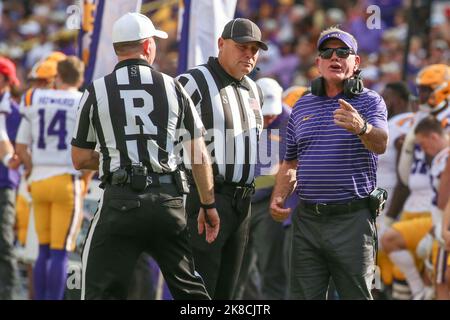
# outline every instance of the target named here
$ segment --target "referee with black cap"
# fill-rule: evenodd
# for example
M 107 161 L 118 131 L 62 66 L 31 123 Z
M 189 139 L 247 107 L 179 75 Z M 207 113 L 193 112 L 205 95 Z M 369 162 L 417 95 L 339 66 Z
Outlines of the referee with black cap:
M 171 77 L 154 70 L 151 66 L 155 58 L 156 47 L 154 37 L 167 38 L 166 32 L 156 30 L 149 18 L 139 13 L 127 13 L 115 22 L 112 36 L 114 48 L 119 61 L 112 73 L 93 82 L 86 90 L 80 103 L 76 128 L 72 142 L 72 159 L 76 169 L 99 170 L 105 189 L 97 211 L 91 223 L 82 254 L 82 299 L 125 299 L 136 260 L 142 252 L 147 252 L 158 262 L 172 295 L 176 299 L 210 299 L 200 276 L 195 273 L 192 252 L 188 243 L 187 223 L 183 203 L 182 193 L 189 189 L 177 167 L 176 150 L 182 137 L 186 154 L 191 155 L 192 169 L 202 204 L 209 205 L 214 204 L 213 179 L 210 162 L 203 139 L 204 129 L 189 97 L 179 83 Z M 209 223 L 205 223 L 204 210 L 199 211 L 198 231 L 202 233 L 206 228 L 206 241 L 214 242 L 219 230 L 219 217 L 215 209 L 209 209 L 208 213 Z M 97 146 L 101 153 L 95 151 Z
M 247 19 L 238 18 L 230 21 L 225 25 L 222 35 L 218 40 L 219 53 L 217 58 L 211 56 L 207 63 L 196 67 L 179 76 L 179 80 L 190 96 L 207 130 L 205 138 L 213 163 L 213 170 L 215 181 L 215 191 L 216 205 L 202 207 L 208 212 L 217 206 L 221 221 L 221 231 L 214 243 L 210 244 L 196 232 L 197 217 L 201 203 L 198 193 L 193 189 L 187 198 L 186 205 L 190 235 L 197 270 L 204 280 L 208 291 L 213 299 L 232 299 L 234 292 L 248 236 L 250 215 L 250 202 L 254 189 L 254 176 L 259 136 L 263 126 L 261 110 L 262 100 L 262 92 L 255 83 L 247 76 L 254 68 L 258 58 L 259 49 L 267 50 L 267 46 L 261 39 L 261 32 L 257 25 Z

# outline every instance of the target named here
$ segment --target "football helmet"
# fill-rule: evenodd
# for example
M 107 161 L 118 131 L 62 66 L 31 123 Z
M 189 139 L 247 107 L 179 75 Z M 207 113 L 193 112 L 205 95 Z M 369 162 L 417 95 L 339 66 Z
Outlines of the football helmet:
M 57 74 L 57 62 L 53 60 L 45 60 L 41 61 L 38 61 L 33 67 L 30 72 L 28 76 L 29 79 L 43 79 L 50 80 L 54 78 Z
M 416 79 L 416 83 L 418 87 L 420 109 L 429 112 L 437 112 L 447 106 L 450 95 L 450 67 L 445 64 L 433 64 L 422 69 L 418 74 Z
M 46 60 L 54 61 L 59 62 L 64 60 L 68 57 L 65 54 L 59 51 L 54 51 L 50 53 L 45 59 Z
M 287 105 L 292 109 L 300 97 L 310 92 L 309 91 L 308 88 L 303 86 L 291 86 L 283 92 L 282 99 L 283 104 Z

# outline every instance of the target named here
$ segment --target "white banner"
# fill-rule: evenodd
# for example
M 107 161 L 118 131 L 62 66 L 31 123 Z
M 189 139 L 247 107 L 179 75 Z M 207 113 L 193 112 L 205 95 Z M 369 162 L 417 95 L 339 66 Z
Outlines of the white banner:
M 184 3 L 183 13 L 180 22 L 182 26 L 179 64 L 179 73 L 183 72 L 195 66 L 206 63 L 209 56 L 217 56 L 218 52 L 218 47 L 217 42 L 221 34 L 226 23 L 234 18 L 235 11 L 237 0 L 185 0 Z
M 85 74 L 85 84 L 88 84 L 94 80 L 112 72 L 117 60 L 112 43 L 112 28 L 115 21 L 127 12 L 140 12 L 141 6 L 141 0 L 115 0 L 113 1 L 99 0 L 95 2 L 94 16 L 92 30 L 92 34 L 90 35 L 88 61 Z M 86 44 L 82 45 L 86 48 Z M 85 18 L 86 12 L 83 16 Z

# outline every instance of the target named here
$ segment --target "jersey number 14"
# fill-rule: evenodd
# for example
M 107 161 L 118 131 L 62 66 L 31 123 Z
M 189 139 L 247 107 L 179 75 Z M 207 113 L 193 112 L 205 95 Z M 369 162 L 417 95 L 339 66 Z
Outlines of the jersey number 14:
M 39 126 L 38 149 L 45 149 L 46 145 L 45 136 L 55 136 L 58 138 L 58 142 L 57 146 L 58 150 L 63 150 L 67 149 L 66 138 L 67 133 L 66 126 L 66 110 L 57 110 L 47 127 L 45 120 L 45 109 L 38 110 L 39 118 Z

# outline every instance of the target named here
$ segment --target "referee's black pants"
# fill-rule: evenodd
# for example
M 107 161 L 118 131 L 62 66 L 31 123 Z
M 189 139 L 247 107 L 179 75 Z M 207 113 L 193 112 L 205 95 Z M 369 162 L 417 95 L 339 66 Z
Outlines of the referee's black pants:
M 215 193 L 215 199 L 217 208 L 220 218 L 220 228 L 218 236 L 214 242 L 210 244 L 205 241 L 205 233 L 199 236 L 198 232 L 197 221 L 200 204 L 199 196 L 195 188 L 191 188 L 191 192 L 187 195 L 186 208 L 188 216 L 188 227 L 190 235 L 190 241 L 194 256 L 195 268 L 202 278 L 211 297 L 215 299 L 229 300 L 233 298 L 236 287 L 245 249 L 248 239 L 251 205 L 251 196 L 249 195 L 243 198 L 239 192 L 235 192 L 235 188 L 231 186 L 223 186 L 220 191 Z
M 121 186 L 107 185 L 98 209 L 91 224 L 85 243 L 82 256 L 83 269 L 82 282 L 82 299 L 126 299 L 130 282 L 136 262 L 142 252 L 147 252 L 157 261 L 174 299 L 210 299 L 201 278 L 195 274 L 192 253 L 188 243 L 188 237 L 186 217 L 182 197 L 174 186 L 170 184 L 162 184 L 157 187 L 148 187 L 144 192 L 135 192 L 127 185 Z

